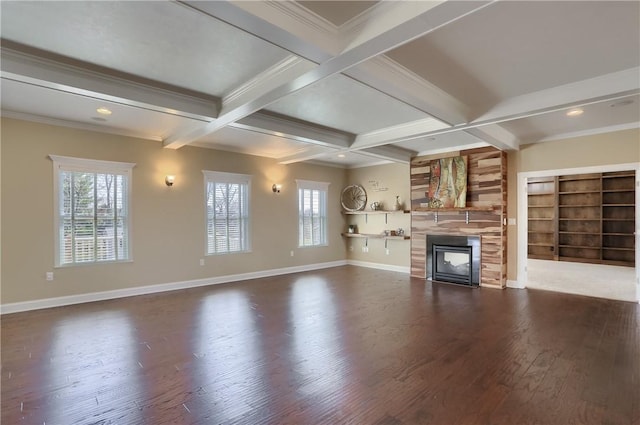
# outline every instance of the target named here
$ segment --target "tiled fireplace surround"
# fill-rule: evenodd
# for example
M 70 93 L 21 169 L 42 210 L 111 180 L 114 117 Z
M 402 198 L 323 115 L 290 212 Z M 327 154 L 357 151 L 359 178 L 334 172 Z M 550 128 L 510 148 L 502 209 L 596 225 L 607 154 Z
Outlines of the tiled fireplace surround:
M 479 236 L 481 240 L 481 253 L 480 286 L 498 288 L 504 288 L 506 284 L 506 200 L 507 193 L 506 180 L 507 169 L 506 153 L 492 148 L 482 148 L 470 150 L 451 152 L 438 155 L 417 157 L 412 160 L 410 170 L 412 207 L 411 256 L 411 276 L 426 278 L 427 268 L 427 234 L 443 235 Z M 442 211 L 426 210 L 419 205 L 427 202 L 426 195 L 428 189 L 431 160 L 459 155 L 468 156 L 468 181 L 466 206 L 467 210 Z

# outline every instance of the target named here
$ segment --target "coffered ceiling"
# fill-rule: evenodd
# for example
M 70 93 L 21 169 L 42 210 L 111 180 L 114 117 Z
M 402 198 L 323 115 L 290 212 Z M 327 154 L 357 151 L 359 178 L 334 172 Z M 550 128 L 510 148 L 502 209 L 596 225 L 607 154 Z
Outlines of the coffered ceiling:
M 291 1 L 63 2 L 1 1 L 1 115 L 156 140 L 169 150 L 189 145 L 240 152 L 274 158 L 283 163 L 311 161 L 346 167 L 364 166 L 387 161 L 407 162 L 413 155 L 489 145 L 512 151 L 527 143 L 561 141 L 565 138 L 640 126 L 640 1 L 611 1 Z M 566 111 L 580 107 L 583 114 L 569 118 Z M 95 112 L 102 106 L 113 112 L 107 116 Z

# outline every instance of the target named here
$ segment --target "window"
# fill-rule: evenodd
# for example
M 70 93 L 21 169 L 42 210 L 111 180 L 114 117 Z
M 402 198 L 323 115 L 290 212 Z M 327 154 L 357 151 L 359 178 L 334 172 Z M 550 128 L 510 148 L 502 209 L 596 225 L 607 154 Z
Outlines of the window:
M 131 172 L 135 164 L 82 159 L 50 155 L 54 165 L 54 171 L 55 243 L 55 266 L 61 266 L 131 260 L 130 231 L 130 216 L 129 212 Z
M 297 180 L 298 194 L 299 234 L 299 247 L 312 246 L 318 246 L 327 245 L 327 193 L 329 183 L 308 181 L 304 180 Z
M 221 172 L 203 171 L 205 176 L 206 214 L 207 240 L 206 253 L 210 255 L 250 251 L 249 226 L 249 197 L 251 176 L 247 175 Z

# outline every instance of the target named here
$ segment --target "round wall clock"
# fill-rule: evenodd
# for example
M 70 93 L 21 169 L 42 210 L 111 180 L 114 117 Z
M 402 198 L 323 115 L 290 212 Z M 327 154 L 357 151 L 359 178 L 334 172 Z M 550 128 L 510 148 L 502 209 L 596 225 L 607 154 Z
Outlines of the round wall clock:
M 362 186 L 358 185 L 349 185 L 343 189 L 341 196 L 341 203 L 343 208 L 348 211 L 359 211 L 364 209 L 366 205 L 367 201 L 367 195 L 365 190 Z

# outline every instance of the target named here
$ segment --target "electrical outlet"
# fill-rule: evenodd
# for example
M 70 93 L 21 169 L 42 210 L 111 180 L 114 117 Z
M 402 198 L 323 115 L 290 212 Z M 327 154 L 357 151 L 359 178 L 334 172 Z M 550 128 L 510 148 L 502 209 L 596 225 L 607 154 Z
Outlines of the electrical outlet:
M 294 252 L 292 249 L 290 252 L 290 256 L 293 257 L 294 257 Z
M 390 255 L 390 250 L 387 248 L 385 251 L 386 255 Z
M 349 251 L 352 251 L 350 252 L 354 251 L 354 247 L 350 245 L 349 247 Z
M 200 259 L 199 264 L 201 265 L 199 266 L 203 266 L 205 265 L 205 261 L 204 259 Z
M 46 272 L 46 280 L 48 281 L 52 281 L 54 280 L 54 276 L 53 272 Z
M 364 246 L 363 248 L 362 246 L 362 252 L 364 253 L 368 253 L 368 246 Z

